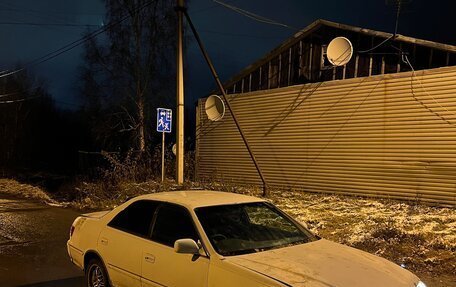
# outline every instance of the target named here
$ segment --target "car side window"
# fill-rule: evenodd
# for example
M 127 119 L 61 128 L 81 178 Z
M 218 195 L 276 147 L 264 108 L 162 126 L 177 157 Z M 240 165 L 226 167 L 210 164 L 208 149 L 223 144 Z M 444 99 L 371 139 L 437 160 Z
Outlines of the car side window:
M 190 238 L 196 241 L 199 239 L 191 218 L 189 213 L 185 208 L 175 205 L 165 204 L 159 208 L 152 232 L 152 240 L 166 245 L 172 247 L 174 246 L 175 241 L 179 239 Z
M 144 237 L 149 237 L 152 220 L 157 207 L 158 203 L 153 201 L 147 200 L 141 200 L 132 203 L 112 219 L 108 224 L 108 226 L 133 234 L 138 235 Z

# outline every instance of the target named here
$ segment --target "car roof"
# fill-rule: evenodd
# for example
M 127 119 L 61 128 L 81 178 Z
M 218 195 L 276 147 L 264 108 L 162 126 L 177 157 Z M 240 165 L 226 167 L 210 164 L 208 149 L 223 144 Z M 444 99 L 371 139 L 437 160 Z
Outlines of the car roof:
M 150 200 L 154 200 L 173 203 L 181 205 L 191 209 L 208 206 L 222 205 L 255 202 L 264 202 L 265 200 L 256 197 L 233 193 L 217 191 L 201 190 L 186 190 L 182 191 L 159 192 L 140 196 L 135 199 L 139 200 L 143 199 Z

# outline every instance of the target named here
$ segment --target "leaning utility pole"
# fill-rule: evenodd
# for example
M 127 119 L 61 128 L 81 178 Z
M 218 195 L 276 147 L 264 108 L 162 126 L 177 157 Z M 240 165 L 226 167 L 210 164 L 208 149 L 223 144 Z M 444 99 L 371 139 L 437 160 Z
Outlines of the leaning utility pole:
M 176 181 L 178 185 L 183 184 L 184 178 L 184 88 L 183 65 L 183 13 L 185 8 L 184 5 L 184 0 L 177 0 L 177 5 L 176 9 L 178 17 L 178 31 L 177 54 L 177 104 L 176 137 Z
M 250 156 L 254 164 L 260 178 L 263 184 L 263 196 L 268 196 L 268 188 L 266 180 L 258 163 L 255 156 L 243 131 L 232 108 L 230 103 L 228 100 L 225 88 L 224 87 L 207 52 L 191 19 L 186 10 L 183 10 L 184 14 L 191 29 L 194 35 L 200 49 L 204 57 L 217 84 L 225 102 L 232 116 L 234 122 L 238 130 Z

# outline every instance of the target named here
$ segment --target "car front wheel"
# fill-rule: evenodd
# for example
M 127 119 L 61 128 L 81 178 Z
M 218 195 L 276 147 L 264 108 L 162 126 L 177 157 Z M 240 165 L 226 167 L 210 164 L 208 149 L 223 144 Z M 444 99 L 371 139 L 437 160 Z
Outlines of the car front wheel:
M 101 260 L 97 259 L 92 259 L 87 266 L 86 273 L 85 271 L 86 286 L 89 287 L 110 287 L 109 282 L 108 275 Z

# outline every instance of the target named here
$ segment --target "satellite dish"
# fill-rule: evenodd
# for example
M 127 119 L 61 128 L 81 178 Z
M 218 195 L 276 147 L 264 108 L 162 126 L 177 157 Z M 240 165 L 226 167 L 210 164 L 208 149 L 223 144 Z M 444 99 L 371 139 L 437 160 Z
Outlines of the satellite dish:
M 205 103 L 205 111 L 207 115 L 209 120 L 213 121 L 217 121 L 223 118 L 223 117 L 225 113 L 225 105 L 223 101 L 219 96 L 215 95 L 210 95 L 207 99 Z
M 173 144 L 172 149 L 173 154 L 176 155 L 176 144 Z
M 342 66 L 347 64 L 350 60 L 353 54 L 353 47 L 351 43 L 347 38 L 343 37 L 337 37 L 332 40 L 329 44 L 327 48 L 327 57 L 329 62 L 335 66 Z

